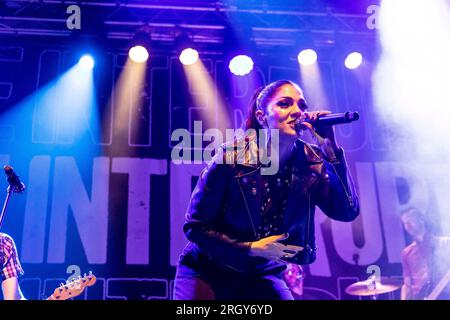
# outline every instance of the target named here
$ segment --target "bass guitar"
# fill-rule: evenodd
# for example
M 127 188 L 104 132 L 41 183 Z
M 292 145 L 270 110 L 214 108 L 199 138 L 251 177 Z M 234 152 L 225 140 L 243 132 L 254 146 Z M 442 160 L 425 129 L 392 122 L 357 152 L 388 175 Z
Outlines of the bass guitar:
M 72 281 L 61 284 L 58 288 L 56 288 L 51 296 L 45 300 L 65 300 L 79 296 L 83 292 L 86 287 L 89 287 L 94 285 L 96 281 L 96 277 L 90 271 L 89 274 L 82 277 L 80 276 Z

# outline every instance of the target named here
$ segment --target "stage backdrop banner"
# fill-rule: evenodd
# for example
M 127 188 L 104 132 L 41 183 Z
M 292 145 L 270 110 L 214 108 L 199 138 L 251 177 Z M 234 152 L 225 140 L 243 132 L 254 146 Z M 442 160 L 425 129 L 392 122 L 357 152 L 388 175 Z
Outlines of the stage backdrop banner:
M 308 79 L 292 61 L 273 61 L 259 66 L 247 77 L 231 76 L 225 61 L 214 57 L 203 57 L 204 73 L 216 91 L 212 95 L 198 89 L 196 76 L 185 75 L 177 56 L 159 55 L 149 60 L 142 84 L 137 81 L 120 81 L 126 71 L 126 56 L 118 52 L 110 52 L 97 62 L 93 75 L 77 74 L 68 51 L 59 48 L 19 45 L 0 48 L 0 163 L 12 165 L 26 186 L 24 193 L 12 195 L 2 230 L 15 238 L 25 275 L 20 279 L 23 290 L 28 299 L 40 299 L 50 295 L 60 283 L 91 270 L 97 277 L 97 283 L 83 292 L 81 299 L 171 299 L 175 267 L 179 255 L 187 241 L 182 230 L 187 205 L 198 176 L 205 164 L 201 159 L 203 147 L 209 143 L 196 133 L 223 125 L 223 107 L 233 129 L 241 127 L 246 116 L 247 104 L 256 86 L 278 79 L 290 79 L 299 82 L 312 109 L 327 109 L 333 112 L 358 111 L 362 118 L 356 123 L 336 127 L 337 137 L 346 152 L 347 160 L 360 196 L 361 214 L 352 224 L 332 221 L 318 209 L 315 221 L 318 252 L 317 261 L 306 268 L 305 293 L 315 299 L 356 299 L 345 294 L 344 289 L 350 284 L 368 277 L 367 270 L 379 269 L 381 276 L 401 278 L 400 252 L 407 242 L 398 214 L 402 208 L 413 205 L 424 210 L 440 210 L 430 206 L 438 190 L 431 189 L 428 178 L 417 175 L 420 164 L 398 162 L 385 156 L 390 152 L 389 130 L 375 117 L 371 100 L 370 73 L 358 77 L 333 61 L 319 61 L 324 96 L 308 89 Z M 199 161 L 176 163 L 171 157 L 174 148 L 180 141 L 171 141 L 175 129 L 186 129 L 191 138 L 185 145 Z M 205 122 L 202 108 L 206 108 L 210 118 Z M 397 292 L 383 297 L 387 299 L 399 298 Z M 6 178 L 0 185 L 6 198 Z

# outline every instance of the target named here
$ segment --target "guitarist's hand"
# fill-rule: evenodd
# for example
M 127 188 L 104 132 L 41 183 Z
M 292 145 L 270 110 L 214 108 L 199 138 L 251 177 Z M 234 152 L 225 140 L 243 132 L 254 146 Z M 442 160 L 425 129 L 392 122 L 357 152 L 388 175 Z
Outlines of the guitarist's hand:
M 290 258 L 294 256 L 299 252 L 303 250 L 303 247 L 292 245 L 285 245 L 279 242 L 288 238 L 288 234 L 284 234 L 280 235 L 270 236 L 251 243 L 249 255 L 254 256 L 261 257 L 276 261 L 276 260 L 280 260 L 283 258 Z

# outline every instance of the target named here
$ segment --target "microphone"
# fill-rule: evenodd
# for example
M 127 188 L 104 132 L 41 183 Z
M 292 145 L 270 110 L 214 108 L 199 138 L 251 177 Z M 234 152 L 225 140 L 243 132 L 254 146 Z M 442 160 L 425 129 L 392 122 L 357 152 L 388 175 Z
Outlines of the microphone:
M 5 164 L 4 169 L 5 173 L 7 177 L 7 180 L 9 184 L 8 191 L 9 192 L 10 190 L 14 192 L 19 193 L 23 192 L 26 189 L 25 184 L 20 181 L 19 176 L 16 175 L 12 167 Z
M 347 112 L 343 113 L 340 113 L 324 115 L 319 117 L 313 122 L 312 122 L 307 119 L 303 121 L 306 122 L 310 123 L 315 127 L 326 126 L 330 126 L 340 124 L 348 123 L 359 120 L 359 116 L 358 112 Z M 300 129 L 301 124 L 299 121 L 296 125 L 297 128 Z

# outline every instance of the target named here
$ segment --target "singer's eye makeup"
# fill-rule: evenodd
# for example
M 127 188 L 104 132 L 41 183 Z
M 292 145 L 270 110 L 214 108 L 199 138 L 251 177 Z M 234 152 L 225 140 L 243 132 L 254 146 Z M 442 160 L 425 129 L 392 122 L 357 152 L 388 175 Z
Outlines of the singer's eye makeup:
M 293 106 L 294 102 L 294 101 L 292 98 L 288 97 L 284 97 L 277 102 L 277 106 L 279 106 L 283 108 L 287 108 Z M 303 98 L 298 101 L 298 106 L 300 110 L 304 112 L 305 111 L 309 108 L 308 107 L 305 100 Z
M 292 106 L 294 101 L 293 100 L 292 98 L 286 97 L 287 98 L 283 98 L 277 102 L 277 105 L 283 108 L 286 108 Z
M 305 111 L 308 109 L 308 106 L 305 100 L 304 99 L 300 99 L 298 102 L 298 107 L 299 105 L 300 110 L 304 112 Z

